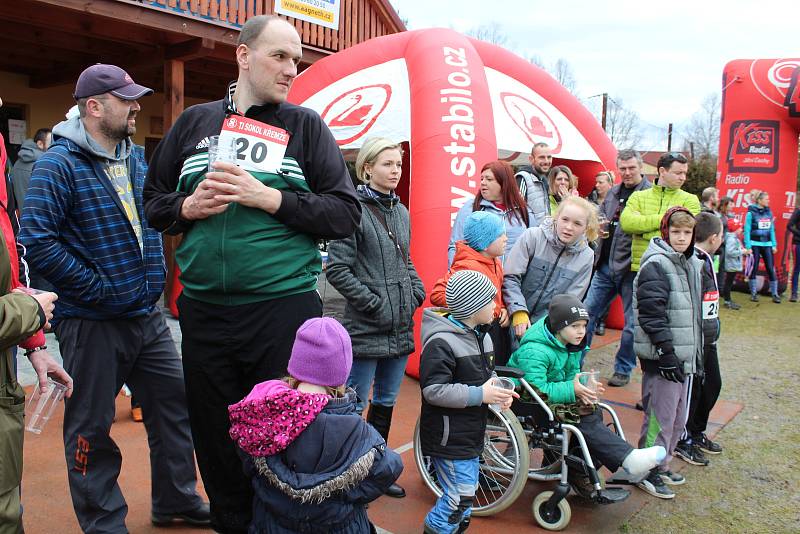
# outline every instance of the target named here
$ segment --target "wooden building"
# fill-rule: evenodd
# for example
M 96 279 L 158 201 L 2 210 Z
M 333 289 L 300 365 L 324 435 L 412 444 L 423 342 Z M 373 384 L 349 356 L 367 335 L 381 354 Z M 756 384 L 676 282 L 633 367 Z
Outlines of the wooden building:
M 74 103 L 71 96 L 78 74 L 89 65 L 100 62 L 116 64 L 128 71 L 136 82 L 154 88 L 157 94 L 142 99 L 135 141 L 151 150 L 185 106 L 221 98 L 227 85 L 237 74 L 234 52 L 239 29 L 251 16 L 274 13 L 275 0 L 0 0 L 0 96 L 5 104 L 0 109 L 0 132 L 4 134 L 11 161 L 15 160 L 21 137 L 30 138 L 39 127 L 53 127 Z M 320 58 L 374 37 L 403 31 L 405 27 L 387 0 L 340 0 L 339 30 L 287 17 L 298 28 L 303 44 L 302 70 Z

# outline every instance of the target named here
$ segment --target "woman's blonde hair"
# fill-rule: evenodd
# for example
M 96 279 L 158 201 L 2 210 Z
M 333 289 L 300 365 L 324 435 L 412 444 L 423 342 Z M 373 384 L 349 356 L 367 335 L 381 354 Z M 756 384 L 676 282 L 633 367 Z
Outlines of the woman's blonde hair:
M 347 389 L 346 383 L 342 385 L 337 387 L 324 386 L 325 389 L 325 393 L 329 395 L 334 398 L 339 398 L 344 397 Z M 297 389 L 297 387 L 302 381 L 290 376 L 287 376 L 282 379 L 289 387 L 293 389 Z
M 585 235 L 589 242 L 595 241 L 599 235 L 599 224 L 597 207 L 584 198 L 572 195 L 564 199 L 560 202 L 553 217 L 555 225 L 558 218 L 567 205 L 573 205 L 583 210 L 587 215 L 587 221 Z
M 357 154 L 355 167 L 358 180 L 363 183 L 368 183 L 370 178 L 365 171 L 365 166 L 374 164 L 378 157 L 384 150 L 393 149 L 399 150 L 402 156 L 403 152 L 401 144 L 383 137 L 375 137 L 366 140 Z
M 752 189 L 750 192 L 750 202 L 753 204 L 757 204 L 758 201 L 764 196 L 768 194 L 766 191 L 764 191 L 757 189 Z
M 602 172 L 598 172 L 595 176 L 595 181 L 597 177 L 604 176 L 607 180 L 609 184 L 613 186 L 614 184 L 614 176 L 612 172 L 610 171 L 600 171 Z
M 556 194 L 555 187 L 555 179 L 559 173 L 563 172 L 568 175 L 569 183 L 569 189 L 571 190 L 577 188 L 578 180 L 569 167 L 565 165 L 558 165 L 553 167 L 552 167 L 548 174 L 547 178 L 550 191 L 550 194 Z

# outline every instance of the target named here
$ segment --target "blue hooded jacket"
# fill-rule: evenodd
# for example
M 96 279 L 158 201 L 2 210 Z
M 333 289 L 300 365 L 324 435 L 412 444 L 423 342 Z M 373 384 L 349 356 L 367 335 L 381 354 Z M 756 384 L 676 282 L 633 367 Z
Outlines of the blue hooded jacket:
M 255 495 L 250 534 L 287 534 L 301 532 L 335 534 L 367 534 L 373 531 L 364 505 L 380 497 L 399 476 L 403 468 L 400 456 L 389 448 L 381 436 L 355 412 L 355 393 L 350 389 L 345 397 L 331 399 L 310 425 L 280 453 L 264 457 L 252 457 L 242 452 L 246 474 L 251 477 Z

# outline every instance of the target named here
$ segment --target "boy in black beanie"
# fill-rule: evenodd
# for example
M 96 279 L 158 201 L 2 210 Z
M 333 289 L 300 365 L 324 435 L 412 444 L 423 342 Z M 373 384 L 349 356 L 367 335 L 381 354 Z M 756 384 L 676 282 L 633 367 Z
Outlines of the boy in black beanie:
M 579 375 L 581 355 L 585 345 L 586 326 L 589 318 L 588 312 L 582 302 L 573 295 L 561 294 L 553 297 L 548 308 L 548 314 L 527 330 L 521 341 L 521 345 L 512 355 L 508 365 L 525 372 L 525 380 L 547 396 L 546 402 L 555 408 L 556 414 L 564 414 L 560 419 L 575 425 L 582 433 L 594 462 L 605 465 L 612 473 L 621 467 L 633 476 L 643 476 L 667 455 L 661 445 L 638 450 L 632 447 L 604 424 L 601 410 L 596 407 L 597 395 L 594 390 L 581 383 Z M 570 482 L 574 490 L 583 497 L 591 498 L 594 488 L 587 478 L 575 476 L 570 472 Z M 597 392 L 602 393 L 602 387 L 597 384 Z

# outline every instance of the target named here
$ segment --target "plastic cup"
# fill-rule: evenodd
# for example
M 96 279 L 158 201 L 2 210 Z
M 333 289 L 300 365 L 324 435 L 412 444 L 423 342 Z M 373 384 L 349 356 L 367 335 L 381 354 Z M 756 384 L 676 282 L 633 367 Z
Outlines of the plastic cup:
M 35 388 L 33 393 L 29 399 L 26 406 L 26 430 L 36 434 L 40 434 L 53 413 L 54 409 L 63 398 L 67 390 L 67 386 L 49 379 L 45 391 L 40 391 L 38 387 Z
M 510 379 L 506 377 L 495 377 L 493 381 L 493 385 L 507 390 L 513 390 L 515 386 L 514 382 Z M 492 406 L 498 410 L 500 410 L 500 404 L 492 404 Z
M 220 135 L 209 137 L 208 158 L 208 168 L 209 172 L 214 171 L 213 164 L 216 162 L 224 162 L 236 164 L 237 162 L 236 140 L 231 138 L 230 143 L 220 143 Z
M 592 391 L 596 397 L 598 393 L 599 379 L 599 371 L 590 371 L 578 373 L 578 379 L 580 384 L 586 387 Z

